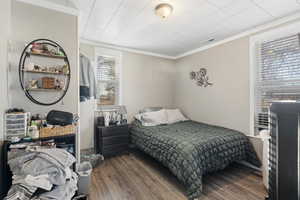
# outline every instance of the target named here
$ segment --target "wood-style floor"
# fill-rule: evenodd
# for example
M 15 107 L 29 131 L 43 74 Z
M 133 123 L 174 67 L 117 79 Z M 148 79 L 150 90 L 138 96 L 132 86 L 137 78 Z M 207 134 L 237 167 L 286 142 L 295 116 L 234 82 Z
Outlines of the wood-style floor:
M 92 178 L 92 185 L 89 200 L 187 200 L 184 188 L 175 177 L 167 169 L 163 167 L 157 162 L 148 156 L 139 152 L 135 152 L 128 155 L 124 155 L 108 159 L 93 171 Z M 265 190 L 262 183 L 262 178 L 252 170 L 239 164 L 233 164 L 225 170 L 204 176 L 203 196 L 198 200 L 263 200 L 266 194 Z

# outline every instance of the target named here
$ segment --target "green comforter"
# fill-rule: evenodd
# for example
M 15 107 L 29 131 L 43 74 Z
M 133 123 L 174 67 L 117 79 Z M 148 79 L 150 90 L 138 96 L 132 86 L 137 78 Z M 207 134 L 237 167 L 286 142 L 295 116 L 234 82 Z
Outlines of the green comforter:
M 186 188 L 188 197 L 190 199 L 198 198 L 201 194 L 202 188 L 202 176 L 207 173 L 223 169 L 231 163 L 235 161 L 240 161 L 245 160 L 257 166 L 261 166 L 251 144 L 246 136 L 240 132 L 229 129 L 191 121 L 180 122 L 175 124 L 150 127 L 142 126 L 138 121 L 134 121 L 131 130 L 131 139 L 133 144 L 146 153 L 158 160 L 172 172 L 183 184 Z

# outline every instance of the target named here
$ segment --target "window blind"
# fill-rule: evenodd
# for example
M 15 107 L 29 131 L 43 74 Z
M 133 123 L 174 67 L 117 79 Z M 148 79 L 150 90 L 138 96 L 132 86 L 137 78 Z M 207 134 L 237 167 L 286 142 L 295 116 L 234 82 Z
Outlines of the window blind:
M 117 65 L 115 57 L 110 57 L 98 55 L 96 57 L 96 69 L 97 91 L 97 95 L 99 98 L 99 102 L 98 100 L 97 105 L 117 105 L 119 102 L 119 77 L 117 72 L 116 74 L 116 65 Z
M 98 56 L 97 58 L 96 73 L 96 80 L 101 81 L 109 81 L 116 80 L 115 65 L 115 60 L 113 59 L 102 56 Z
M 256 83 L 255 93 L 256 97 L 255 127 L 256 131 L 269 128 L 269 119 L 268 114 L 269 108 L 272 102 L 281 101 L 296 101 L 300 100 L 300 35 L 297 34 L 286 37 L 262 43 L 260 46 L 259 55 L 259 65 Z

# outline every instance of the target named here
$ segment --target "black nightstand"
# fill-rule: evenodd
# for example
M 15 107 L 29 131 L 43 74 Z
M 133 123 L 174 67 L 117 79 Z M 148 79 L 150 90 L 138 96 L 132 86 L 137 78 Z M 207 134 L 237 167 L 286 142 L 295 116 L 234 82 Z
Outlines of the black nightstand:
M 112 126 L 107 127 L 99 126 L 96 127 L 95 136 L 95 149 L 96 153 L 100 153 L 101 154 L 105 157 L 107 157 L 124 153 L 128 153 L 129 147 L 129 128 L 127 124 L 126 125 Z

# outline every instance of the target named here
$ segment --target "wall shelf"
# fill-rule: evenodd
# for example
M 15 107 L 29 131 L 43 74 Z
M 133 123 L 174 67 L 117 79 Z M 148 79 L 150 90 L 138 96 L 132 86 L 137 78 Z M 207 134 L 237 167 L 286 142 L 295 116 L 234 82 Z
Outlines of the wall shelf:
M 70 82 L 71 74 L 70 64 L 66 53 L 62 47 L 57 43 L 51 40 L 45 39 L 38 39 L 29 43 L 24 49 L 21 56 L 19 63 L 19 80 L 21 87 L 28 98 L 34 103 L 39 105 L 48 106 L 53 105 L 57 103 L 62 100 L 65 96 L 69 87 Z M 48 59 L 39 60 L 41 66 L 49 65 L 49 61 L 48 63 L 47 60 L 56 59 L 61 59 L 64 61 L 64 65 L 62 65 L 62 70 L 59 72 L 55 72 L 49 71 L 52 69 L 44 69 L 47 71 L 41 71 L 30 68 L 29 70 L 25 68 L 26 63 L 30 62 L 30 59 L 33 59 L 33 56 L 43 57 Z M 47 99 L 39 98 L 44 91 L 44 93 L 51 92 L 60 92 L 59 96 Z M 44 75 L 42 78 L 38 77 L 40 79 L 34 79 L 30 76 L 25 76 L 30 73 Z M 59 84 L 62 89 L 54 89 L 55 85 Z M 46 75 L 56 75 L 56 77 L 47 77 Z M 56 54 L 61 54 L 60 56 L 50 52 L 59 52 Z M 42 65 L 40 62 L 47 62 Z M 32 49 L 38 49 L 33 52 Z M 34 88 L 38 85 L 39 88 Z M 50 89 L 43 89 L 45 88 L 52 88 Z M 39 49 L 44 49 L 44 53 L 42 50 Z M 39 81 L 42 81 L 41 85 Z M 64 68 L 68 68 L 65 70 Z M 39 94 L 36 93 L 39 92 Z
M 26 55 L 29 56 L 31 55 L 36 56 L 44 57 L 53 58 L 62 59 L 66 59 L 66 56 L 55 55 L 44 53 L 38 53 L 30 52 L 26 52 Z
M 33 73 L 48 74 L 59 75 L 63 75 L 67 76 L 71 74 L 60 73 L 54 72 L 45 71 L 41 71 L 29 70 L 22 69 L 22 71 L 29 73 Z
M 28 91 L 41 92 L 60 92 L 65 90 L 62 89 L 52 89 L 38 88 L 29 88 L 25 89 Z

